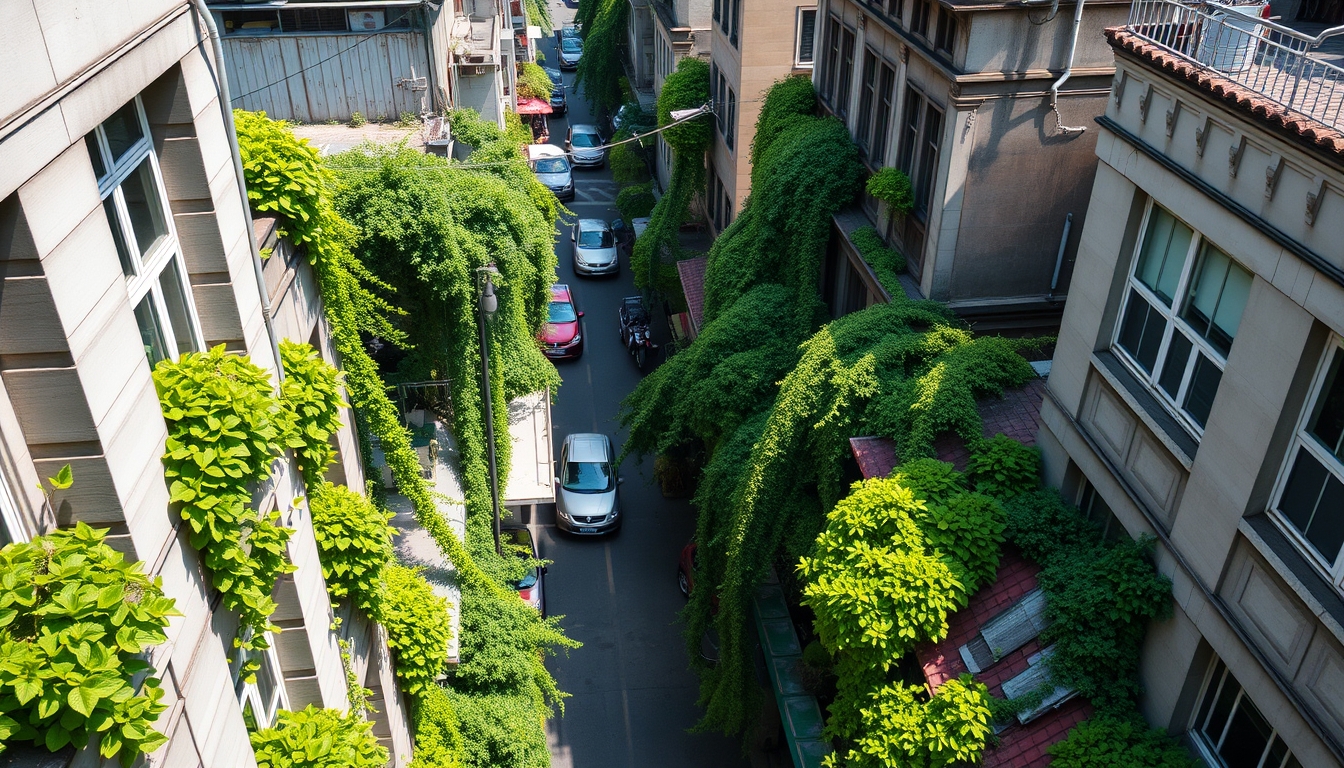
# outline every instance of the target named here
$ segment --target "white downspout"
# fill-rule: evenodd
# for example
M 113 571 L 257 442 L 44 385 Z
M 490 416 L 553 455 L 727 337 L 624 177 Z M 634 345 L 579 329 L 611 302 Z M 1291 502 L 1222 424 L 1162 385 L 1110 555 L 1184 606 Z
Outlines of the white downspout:
M 262 269 L 262 263 L 255 235 L 234 119 L 226 74 L 224 67 L 224 56 L 217 28 L 212 16 L 205 4 L 205 0 L 189 0 L 205 23 L 212 50 L 216 71 L 217 93 L 227 132 L 238 190 L 247 225 L 246 237 L 252 257 L 253 272 L 262 303 L 263 321 L 274 358 L 277 382 L 284 381 L 283 367 L 276 334 L 272 322 L 272 308 Z
M 1064 134 L 1082 133 L 1086 130 L 1086 126 L 1064 126 L 1058 107 L 1059 90 L 1071 75 L 1078 37 L 1081 24 L 1085 0 L 1076 0 L 1076 2 L 1068 54 L 1068 62 L 1062 76 L 1051 85 L 1051 107 L 1057 122 L 1057 131 Z

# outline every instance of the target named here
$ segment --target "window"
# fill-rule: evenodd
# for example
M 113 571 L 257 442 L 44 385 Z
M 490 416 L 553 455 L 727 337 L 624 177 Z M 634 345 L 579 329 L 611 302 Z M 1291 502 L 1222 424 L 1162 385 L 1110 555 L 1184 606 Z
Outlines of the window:
M 4 474 L 0 472 L 0 546 L 18 541 L 27 541 L 29 537 L 10 487 Z
M 181 254 L 142 107 L 138 98 L 129 102 L 85 138 L 119 261 L 127 279 L 129 296 L 151 367 L 159 361 L 201 348 L 201 335 Z
M 954 50 L 957 32 L 957 21 L 955 15 L 946 8 L 940 8 L 938 15 L 938 25 L 936 39 L 936 50 L 947 53 L 950 57 Z
M 824 48 L 825 58 L 823 70 L 821 76 L 821 89 L 823 98 L 830 102 L 834 93 L 834 79 L 839 59 L 840 36 L 841 24 L 835 17 L 829 17 L 827 27 Z
M 247 651 L 240 648 L 235 654 L 230 668 L 235 682 L 235 690 L 248 730 L 252 732 L 271 727 L 278 709 L 289 708 L 283 684 L 283 680 L 272 639 L 269 648 L 263 651 Z M 252 682 L 247 682 L 242 673 L 244 661 L 260 662 Z
M 837 76 L 835 108 L 838 113 L 843 116 L 848 114 L 848 110 L 851 91 L 851 85 L 854 63 L 855 33 L 847 28 L 842 28 L 842 42 L 840 52 L 840 58 Z
M 814 59 L 814 52 L 817 10 L 813 8 L 797 8 L 797 32 L 795 64 L 799 66 L 812 66 Z
M 739 24 L 741 12 L 741 0 L 724 0 L 725 3 L 731 3 L 728 6 L 728 22 L 727 27 L 724 31 L 728 34 L 730 43 L 736 48 L 738 45 L 738 40 Z
M 722 19 L 723 15 L 721 11 L 721 7 L 723 0 L 714 0 L 712 12 L 712 20 L 719 23 Z
M 727 88 L 727 104 L 726 109 L 727 113 L 724 137 L 725 144 L 730 150 L 734 148 L 735 140 L 736 110 L 737 108 L 735 94 L 731 88 Z
M 725 131 L 725 123 L 727 110 L 726 103 L 726 83 L 722 73 L 718 68 L 717 64 L 713 64 L 711 74 L 711 100 L 714 110 L 716 127 L 721 136 Z
M 903 18 L 904 4 L 904 0 L 888 0 L 887 7 L 887 15 L 891 17 L 899 25 Z
M 719 180 L 715 168 L 711 165 L 708 170 L 708 178 L 706 194 L 706 212 L 708 219 L 714 226 L 716 230 L 721 230 L 718 218 Z
M 914 211 L 922 217 L 928 211 L 933 190 L 942 132 L 942 112 L 930 101 L 911 88 L 908 92 L 901 137 L 901 151 L 900 166 L 912 180 L 914 198 Z
M 895 90 L 895 69 L 884 62 L 881 66 L 878 93 L 879 99 L 875 117 L 871 147 L 867 157 L 874 166 L 881 166 L 885 163 L 887 143 Z
M 865 49 L 861 81 L 856 142 L 862 150 L 867 150 L 871 139 L 871 121 L 877 86 L 877 66 L 878 56 L 870 49 Z
M 1221 659 L 1215 659 L 1207 676 L 1191 732 L 1194 742 L 1209 765 L 1224 768 L 1301 768 L 1301 764 L 1291 753 L 1286 744 L 1273 727 L 1264 718 Z
M 1101 533 L 1104 540 L 1114 542 L 1129 538 L 1126 530 L 1116 517 L 1111 509 L 1089 481 L 1084 479 L 1082 492 L 1079 499 L 1078 507 L 1085 517 L 1097 526 Z
M 1276 497 L 1275 509 L 1301 541 L 1305 542 L 1315 559 L 1332 572 L 1332 580 L 1337 584 L 1344 582 L 1344 564 L 1340 556 L 1344 538 L 1344 342 L 1336 338 L 1328 348 L 1315 384 L 1313 397 L 1292 442 L 1286 476 L 1281 478 Z
M 928 36 L 928 28 L 931 11 L 932 0 L 915 0 L 912 13 L 911 26 L 912 31 L 927 38 Z
M 1116 343 L 1129 363 L 1196 438 L 1202 433 L 1251 288 L 1252 276 L 1223 252 L 1158 205 L 1150 204 L 1142 242 L 1139 246 L 1129 290 L 1117 330 Z

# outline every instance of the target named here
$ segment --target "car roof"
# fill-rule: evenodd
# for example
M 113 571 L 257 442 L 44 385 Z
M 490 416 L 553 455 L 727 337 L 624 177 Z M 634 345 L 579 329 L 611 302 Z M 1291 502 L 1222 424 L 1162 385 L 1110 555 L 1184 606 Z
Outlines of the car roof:
M 544 157 L 564 157 L 565 153 L 560 147 L 550 144 L 535 144 L 527 146 L 530 158 L 534 160 Z
M 580 219 L 578 223 L 580 231 L 597 230 L 602 231 L 611 229 L 609 224 L 601 219 Z
M 551 297 L 552 301 L 572 302 L 572 295 L 568 284 L 553 284 L 551 288 Z
M 577 133 L 600 134 L 596 126 L 591 124 L 575 124 L 570 127 L 571 133 Z
M 568 460 L 572 462 L 604 462 L 609 460 L 609 442 L 607 436 L 597 433 L 578 433 L 569 435 L 566 439 L 569 447 Z

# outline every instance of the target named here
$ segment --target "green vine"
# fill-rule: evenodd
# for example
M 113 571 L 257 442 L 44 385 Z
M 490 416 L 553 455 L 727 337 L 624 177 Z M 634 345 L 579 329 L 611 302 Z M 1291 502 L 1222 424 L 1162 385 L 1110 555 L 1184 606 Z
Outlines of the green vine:
M 302 448 L 305 442 L 296 434 L 294 417 L 274 395 L 269 374 L 245 357 L 227 353 L 222 345 L 205 352 L 184 354 L 177 361 L 165 360 L 156 365 L 153 376 L 169 432 L 163 461 L 172 503 L 180 504 L 180 515 L 190 525 L 189 538 L 192 546 L 203 553 L 214 587 L 222 593 L 224 607 L 240 614 L 240 629 L 234 645 L 252 652 L 270 647 L 266 633 L 280 631 L 268 621 L 276 606 L 270 595 L 279 576 L 295 569 L 286 559 L 285 547 L 293 530 L 278 525 L 279 511 L 265 512 L 250 509 L 251 490 L 270 476 L 272 464 L 286 447 Z M 258 662 L 252 659 L 243 668 L 250 679 Z
M 347 696 L 350 712 L 360 718 L 378 712 L 369 701 L 372 691 L 364 686 L 354 668 L 351 646 L 350 642 L 344 639 L 338 639 L 338 646 L 347 684 Z
M 303 444 L 297 447 L 299 468 L 309 486 L 321 483 L 323 474 L 334 459 L 336 452 L 331 439 L 341 426 L 340 409 L 345 405 L 340 394 L 339 372 L 334 367 L 322 360 L 311 346 L 286 340 L 278 343 L 285 377 L 281 385 L 281 396 L 295 417 L 295 433 Z
M 301 711 L 279 711 L 273 727 L 254 732 L 250 736 L 258 768 L 381 768 L 388 763 L 388 750 L 380 745 L 372 730 L 373 724 L 357 714 L 343 715 L 334 709 L 319 709 L 310 705 Z
M 56 531 L 25 543 L 10 543 L 0 550 L 0 741 L 24 740 L 57 752 L 69 743 L 82 748 L 92 737 L 102 758 L 118 757 L 125 767 L 167 742 L 167 738 L 151 726 L 166 707 L 159 679 L 139 676 L 152 668 L 142 657 L 150 647 L 164 643 L 169 617 L 182 615 L 162 592 L 161 579 L 145 576 L 141 563 L 127 563 L 121 554 L 103 542 L 106 531 L 95 530 L 80 521 L 73 529 Z M 61 472 L 68 487 L 68 466 Z
M 887 204 L 891 211 L 902 216 L 908 214 L 913 207 L 914 203 L 911 181 L 904 171 L 893 167 L 883 167 L 871 176 L 866 183 L 866 191 L 875 198 Z
M 388 632 L 388 644 L 397 654 L 396 673 L 405 691 L 412 696 L 419 696 L 434 685 L 446 667 L 449 641 L 452 633 L 446 599 L 435 595 L 418 570 L 398 565 L 390 565 L 385 570 L 386 592 L 380 606 L 378 619 Z
M 656 200 L 652 192 L 652 182 L 646 182 L 625 187 L 617 195 L 615 204 L 627 226 L 636 218 L 646 217 L 650 215 L 656 204 Z
M 518 64 L 517 81 L 518 95 L 528 97 L 546 100 L 550 99 L 555 85 L 541 66 L 531 62 L 521 62 Z
M 628 31 L 629 3 L 624 0 L 580 0 L 575 20 L 579 25 L 584 44 L 583 53 L 577 67 L 575 84 L 582 87 L 585 96 L 596 113 L 608 113 L 616 110 L 623 101 L 620 79 L 623 75 L 619 45 L 624 43 Z
M 379 508 L 365 496 L 346 487 L 324 482 L 310 487 L 308 500 L 324 576 L 330 596 L 335 602 L 349 596 L 358 608 L 375 618 L 379 617 L 383 592 L 382 571 L 392 558 L 391 529 L 388 524 L 391 514 Z
M 904 291 L 900 283 L 898 275 L 906 270 L 905 259 L 897 252 L 887 247 L 875 229 L 870 226 L 856 228 L 850 235 L 850 239 L 861 257 L 873 270 L 880 285 L 892 296 L 903 295 Z

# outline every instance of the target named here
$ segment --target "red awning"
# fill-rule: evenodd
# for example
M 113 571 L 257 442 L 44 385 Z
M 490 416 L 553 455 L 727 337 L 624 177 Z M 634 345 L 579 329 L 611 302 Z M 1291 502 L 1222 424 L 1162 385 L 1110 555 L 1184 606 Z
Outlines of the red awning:
M 550 114 L 553 112 L 551 105 L 545 100 L 529 97 L 524 97 L 520 96 L 517 100 L 517 114 L 521 115 Z

